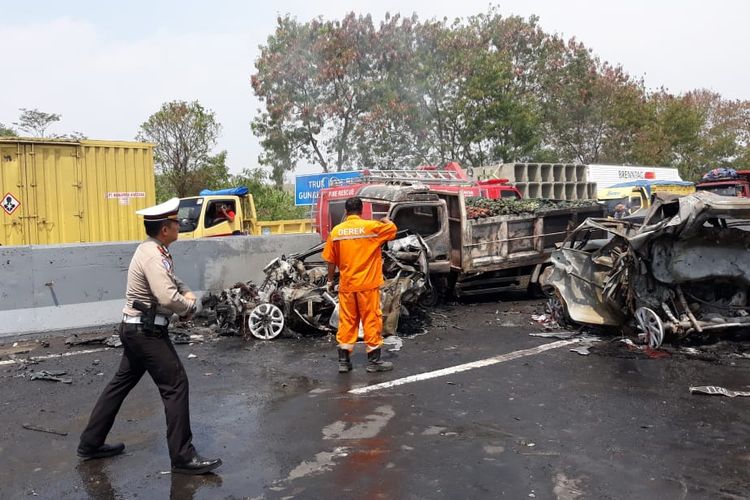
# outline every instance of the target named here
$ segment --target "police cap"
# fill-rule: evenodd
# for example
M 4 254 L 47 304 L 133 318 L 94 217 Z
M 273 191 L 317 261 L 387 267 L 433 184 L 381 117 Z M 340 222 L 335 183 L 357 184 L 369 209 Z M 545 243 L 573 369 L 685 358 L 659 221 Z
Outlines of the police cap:
M 171 220 L 176 220 L 179 207 L 180 198 L 174 197 L 167 201 L 157 205 L 136 211 L 136 214 L 144 216 L 144 221 L 159 221 L 173 219 Z

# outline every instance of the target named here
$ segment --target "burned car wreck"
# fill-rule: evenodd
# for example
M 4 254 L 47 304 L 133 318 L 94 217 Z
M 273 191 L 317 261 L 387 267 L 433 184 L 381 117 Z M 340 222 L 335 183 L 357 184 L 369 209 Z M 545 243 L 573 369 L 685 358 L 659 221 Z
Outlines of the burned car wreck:
M 693 335 L 708 335 L 721 330 L 750 327 L 748 289 L 750 282 L 750 199 L 722 197 L 705 191 L 682 197 L 658 196 L 641 225 L 610 219 L 588 219 L 575 230 L 551 256 L 551 265 L 545 269 L 540 281 L 549 298 L 549 307 L 553 317 L 560 322 L 619 327 L 626 332 L 638 328 L 642 340 L 652 347 L 659 347 L 666 337 L 676 340 Z
M 202 299 L 203 307 L 202 316 L 222 334 L 240 334 L 266 340 L 274 339 L 287 328 L 299 333 L 325 333 L 335 331 L 338 320 L 338 297 L 326 291 L 327 264 L 320 259 L 323 243 L 304 252 L 279 257 L 270 262 L 264 269 L 265 279 L 259 286 L 251 282 L 239 283 L 217 294 L 208 294 Z M 382 253 L 385 282 L 381 289 L 381 307 L 383 314 L 383 335 L 388 336 L 396 333 L 401 319 L 414 313 L 417 307 L 433 295 L 428 272 L 429 248 L 419 235 L 408 235 L 388 243 Z

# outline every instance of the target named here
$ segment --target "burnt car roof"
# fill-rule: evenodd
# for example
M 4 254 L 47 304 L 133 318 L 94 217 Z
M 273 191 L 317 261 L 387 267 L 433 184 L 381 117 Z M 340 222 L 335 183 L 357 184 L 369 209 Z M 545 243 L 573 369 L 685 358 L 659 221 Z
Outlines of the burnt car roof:
M 381 200 L 392 202 L 416 200 L 426 201 L 439 199 L 437 194 L 430 192 L 429 187 L 421 183 L 409 184 L 395 184 L 378 184 L 368 185 L 362 188 L 358 195 L 361 198 Z

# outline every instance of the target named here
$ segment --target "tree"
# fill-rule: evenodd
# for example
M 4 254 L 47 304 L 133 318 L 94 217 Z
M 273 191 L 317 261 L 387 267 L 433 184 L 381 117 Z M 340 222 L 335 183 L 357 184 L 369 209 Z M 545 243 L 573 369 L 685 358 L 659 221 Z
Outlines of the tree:
M 269 177 L 268 172 L 260 168 L 254 169 L 245 169 L 241 174 L 232 176 L 231 182 L 232 186 L 247 186 L 253 198 L 259 220 L 266 220 L 270 221 L 277 220 L 309 218 L 309 211 L 304 207 L 296 207 L 294 201 L 294 194 L 278 188 L 274 185 L 268 184 Z
M 16 131 L 10 127 L 6 127 L 4 124 L 0 123 L 0 137 L 13 137 L 18 135 Z
M 61 115 L 52 113 L 48 113 L 42 112 L 36 109 L 31 110 L 24 108 L 20 108 L 21 114 L 18 122 L 12 123 L 21 130 L 36 137 L 45 137 L 46 130 L 52 123 L 60 121 Z
M 213 112 L 204 108 L 197 102 L 173 101 L 163 104 L 159 111 L 150 116 L 141 126 L 137 139 L 155 143 L 154 158 L 157 169 L 157 174 L 163 176 L 163 182 L 170 188 L 168 191 L 179 197 L 195 195 L 199 189 L 216 183 L 222 178 L 227 179 L 226 151 L 213 157 L 209 154 L 216 144 L 221 127 L 217 121 Z

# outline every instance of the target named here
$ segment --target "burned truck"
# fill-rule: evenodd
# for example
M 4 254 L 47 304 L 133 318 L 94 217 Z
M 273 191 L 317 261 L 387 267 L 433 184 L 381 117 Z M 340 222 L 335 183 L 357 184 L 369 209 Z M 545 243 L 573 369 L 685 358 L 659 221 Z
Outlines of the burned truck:
M 550 308 L 554 318 L 561 322 L 612 327 L 632 332 L 639 331 L 642 340 L 654 348 L 660 346 L 666 337 L 680 339 L 693 335 L 706 336 L 726 330 L 750 327 L 750 305 L 747 298 L 750 278 L 750 199 L 725 197 L 705 191 L 678 198 L 667 195 L 657 198 L 640 226 L 610 219 L 589 219 L 579 226 L 551 256 L 552 265 L 544 271 L 540 282 L 550 297 Z
M 430 251 L 429 267 L 435 292 L 432 298 L 453 293 L 458 296 L 488 293 L 525 282 L 535 284 L 542 266 L 559 243 L 581 222 L 590 217 L 604 217 L 605 208 L 590 199 L 577 202 L 553 202 L 536 200 L 498 199 L 481 198 L 481 191 L 474 186 L 444 186 L 428 185 L 417 182 L 395 182 L 360 184 L 353 186 L 322 189 L 320 197 L 321 207 L 317 207 L 319 231 L 324 240 L 330 230 L 343 219 L 343 204 L 346 198 L 357 195 L 363 202 L 363 217 L 376 219 L 388 216 L 399 228 L 422 236 Z M 496 206 L 506 206 L 511 209 L 501 213 L 477 210 L 477 202 L 471 200 L 483 200 Z
M 238 283 L 219 294 L 208 294 L 203 300 L 204 316 L 224 334 L 240 334 L 266 340 L 276 338 L 287 328 L 296 332 L 317 334 L 336 331 L 338 297 L 326 290 L 327 264 L 319 257 L 323 247 L 322 243 L 304 252 L 281 256 L 271 261 L 264 269 L 265 279 L 259 286 L 253 283 Z M 405 235 L 401 238 L 389 242 L 383 252 L 383 270 L 385 282 L 381 289 L 381 308 L 383 312 L 383 334 L 387 336 L 396 333 L 401 322 L 404 318 L 417 313 L 422 298 L 429 295 L 431 288 L 428 269 L 429 249 L 422 238 L 417 235 Z

